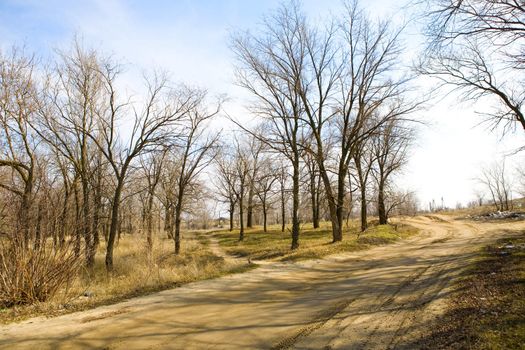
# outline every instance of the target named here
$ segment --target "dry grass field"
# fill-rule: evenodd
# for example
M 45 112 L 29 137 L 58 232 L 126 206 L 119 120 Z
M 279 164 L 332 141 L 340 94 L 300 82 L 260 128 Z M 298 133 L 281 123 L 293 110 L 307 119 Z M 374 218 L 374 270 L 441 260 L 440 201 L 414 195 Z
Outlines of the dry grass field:
M 94 273 L 90 274 L 82 269 L 72 283 L 59 291 L 51 300 L 41 303 L 17 306 L 0 310 L 0 323 L 7 323 L 38 315 L 52 316 L 87 309 L 102 305 L 111 304 L 129 298 L 179 286 L 185 283 L 217 277 L 226 274 L 244 271 L 255 266 L 240 261 L 226 260 L 212 251 L 206 238 L 202 235 L 198 238 L 193 232 L 187 232 L 184 237 L 182 253 L 178 256 L 173 255 L 173 240 L 165 238 L 157 238 L 154 243 L 153 254 L 149 256 L 146 249 L 145 237 L 140 235 L 123 235 L 115 250 L 115 268 L 112 275 L 106 273 L 104 263 L 104 243 L 100 246 L 97 253 Z

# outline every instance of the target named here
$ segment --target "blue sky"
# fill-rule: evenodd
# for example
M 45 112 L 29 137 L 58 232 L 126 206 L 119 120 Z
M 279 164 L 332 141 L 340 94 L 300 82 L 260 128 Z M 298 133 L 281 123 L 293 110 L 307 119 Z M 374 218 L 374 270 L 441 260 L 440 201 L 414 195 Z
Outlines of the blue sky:
M 255 29 L 266 13 L 280 4 L 279 0 L 181 0 L 177 1 L 159 0 L 150 1 L 130 0 L 81 0 L 75 1 L 45 0 L 0 0 L 0 49 L 7 49 L 13 45 L 25 45 L 27 50 L 49 60 L 55 49 L 67 49 L 76 34 L 87 45 L 100 50 L 123 62 L 127 71 L 124 80 L 129 89 L 136 90 L 140 84 L 139 80 L 144 70 L 158 68 L 170 71 L 174 80 L 208 88 L 211 94 L 227 93 L 231 99 L 227 112 L 242 118 L 245 102 L 243 92 L 233 85 L 233 62 L 228 43 L 230 32 L 237 30 Z M 459 105 L 454 98 L 449 98 L 420 115 L 431 127 L 422 129 L 410 163 L 400 181 L 404 187 L 416 190 L 423 204 L 434 198 L 437 202 L 443 196 L 447 205 L 454 206 L 457 201 L 466 202 L 472 198 L 479 166 L 498 158 L 519 144 L 523 144 L 521 134 L 505 142 L 482 128 L 475 128 L 477 121 L 473 106 Z M 399 10 L 403 3 L 395 0 L 361 1 L 374 16 L 403 20 Z M 303 0 L 304 7 L 309 16 L 323 18 L 339 11 L 341 4 L 340 0 Z M 422 40 L 413 27 L 407 36 L 407 56 L 411 56 L 414 41 Z

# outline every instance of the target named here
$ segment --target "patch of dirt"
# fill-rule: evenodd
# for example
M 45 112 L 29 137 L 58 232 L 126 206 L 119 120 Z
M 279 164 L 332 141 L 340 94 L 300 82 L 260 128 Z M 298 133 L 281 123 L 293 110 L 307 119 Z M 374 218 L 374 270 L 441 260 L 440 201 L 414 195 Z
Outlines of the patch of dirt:
M 431 326 L 432 332 L 414 344 L 414 347 L 426 349 L 523 349 L 525 342 L 525 234 L 519 238 L 515 238 L 510 241 L 506 239 L 489 246 L 481 253 L 481 259 L 468 270 L 465 277 L 458 283 L 454 292 L 448 303 L 446 313 Z

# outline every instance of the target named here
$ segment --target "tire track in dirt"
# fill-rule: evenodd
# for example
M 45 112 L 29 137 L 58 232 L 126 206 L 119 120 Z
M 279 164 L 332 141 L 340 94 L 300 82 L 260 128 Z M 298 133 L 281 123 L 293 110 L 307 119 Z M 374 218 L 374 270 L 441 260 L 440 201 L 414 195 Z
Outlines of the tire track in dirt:
M 405 279 L 394 289 L 387 287 L 375 298 L 373 304 L 377 305 L 368 310 L 366 314 L 378 315 L 365 326 L 365 336 L 358 342 L 353 341 L 349 348 L 342 335 L 352 333 L 352 328 L 363 319 L 357 314 L 349 312 L 349 320 L 341 319 L 329 325 L 340 329 L 322 346 L 326 349 L 346 348 L 365 349 L 385 348 L 392 349 L 401 345 L 406 335 L 406 330 L 410 328 L 416 319 L 417 314 L 422 312 L 428 304 L 434 301 L 446 289 L 454 275 L 446 272 L 456 263 L 457 258 L 450 258 L 440 262 L 434 262 L 418 268 Z M 480 232 L 478 228 L 469 224 L 457 224 L 439 217 L 431 217 L 432 222 L 439 225 L 441 230 L 446 231 L 446 235 L 440 235 L 440 239 L 434 239 L 418 249 L 428 249 L 428 246 L 445 246 L 457 236 L 462 237 L 466 228 L 469 232 L 465 234 L 469 236 Z M 473 237 L 466 241 L 467 248 L 461 249 L 457 254 L 462 254 L 477 238 Z M 414 248 L 420 243 L 416 241 L 411 244 Z M 304 347 L 298 344 L 297 348 L 315 348 L 308 346 Z M 418 220 L 420 224 L 427 224 L 422 220 Z M 302 343 L 307 343 L 309 339 L 304 339 Z M 384 331 L 390 326 L 389 332 Z M 343 327 L 342 323 L 346 323 Z M 318 346 L 322 344 L 314 344 Z

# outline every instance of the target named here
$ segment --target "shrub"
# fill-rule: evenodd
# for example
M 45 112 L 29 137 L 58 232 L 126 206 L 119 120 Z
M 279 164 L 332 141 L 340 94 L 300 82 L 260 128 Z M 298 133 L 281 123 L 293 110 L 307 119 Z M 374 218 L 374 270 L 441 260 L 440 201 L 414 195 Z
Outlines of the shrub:
M 15 305 L 28 304 L 45 301 L 54 296 L 59 289 L 69 283 L 75 276 L 80 266 L 80 261 L 66 244 L 64 248 L 50 249 L 43 246 L 26 248 L 17 240 L 10 240 L 0 244 L 0 307 L 10 307 Z

